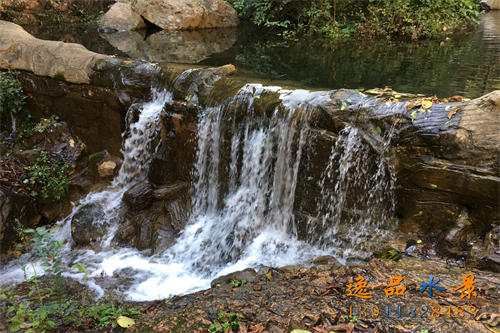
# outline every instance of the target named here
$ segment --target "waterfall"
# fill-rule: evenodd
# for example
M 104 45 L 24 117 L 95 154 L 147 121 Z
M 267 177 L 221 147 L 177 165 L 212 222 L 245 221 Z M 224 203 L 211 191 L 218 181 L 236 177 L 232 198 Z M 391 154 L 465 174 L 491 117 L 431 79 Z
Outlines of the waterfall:
M 387 157 L 370 152 L 370 147 L 362 141 L 359 131 L 355 128 L 348 126 L 340 132 L 332 147 L 329 160 L 319 182 L 321 190 L 321 199 L 317 205 L 318 217 L 308 224 L 310 234 L 322 235 L 316 240 L 324 247 L 330 247 L 334 254 L 345 260 L 351 257 L 364 258 L 370 254 L 370 246 L 375 245 L 374 238 L 383 238 L 384 234 L 383 228 L 390 220 L 395 207 L 395 177 L 392 165 Z
M 59 223 L 60 229 L 57 237 L 68 241 L 68 247 L 63 255 L 67 264 L 78 262 L 86 263 L 92 271 L 89 279 L 92 288 L 102 295 L 104 291 L 97 281 L 104 276 L 128 280 L 119 291 L 132 300 L 150 300 L 207 288 L 213 278 L 238 270 L 261 265 L 274 267 L 302 263 L 324 254 L 336 255 L 340 259 L 346 259 L 350 255 L 363 255 L 368 249 L 356 246 L 384 225 L 389 218 L 393 186 L 390 164 L 385 156 L 369 157 L 369 148 L 362 140 L 356 129 L 348 127 L 340 133 L 332 148 L 330 158 L 318 184 L 321 189 L 316 221 L 308 221 L 307 237 L 299 236 L 294 208 L 299 175 L 311 136 L 309 117 L 314 108 L 330 99 L 328 93 L 285 89 L 255 85 L 246 85 L 233 97 L 218 106 L 204 108 L 199 116 L 196 158 L 193 167 L 191 188 L 192 206 L 188 223 L 172 246 L 151 256 L 132 248 L 120 247 L 113 242 L 122 214 L 122 197 L 126 190 L 146 177 L 154 148 L 153 143 L 159 128 L 159 118 L 165 104 L 173 101 L 169 92 L 155 92 L 152 101 L 133 105 L 127 115 L 127 129 L 124 134 L 123 154 L 124 160 L 120 170 L 110 186 L 101 192 L 91 193 L 76 205 L 71 215 Z M 98 248 L 71 249 L 71 218 L 88 205 L 102 208 L 107 231 Z M 269 114 L 260 114 L 254 106 L 264 93 L 278 94 L 281 103 Z M 18 268 L 1 275 L 12 278 L 20 274 Z M 364 194 L 354 203 L 350 196 L 354 190 Z M 66 276 L 82 279 L 82 274 L 66 272 Z

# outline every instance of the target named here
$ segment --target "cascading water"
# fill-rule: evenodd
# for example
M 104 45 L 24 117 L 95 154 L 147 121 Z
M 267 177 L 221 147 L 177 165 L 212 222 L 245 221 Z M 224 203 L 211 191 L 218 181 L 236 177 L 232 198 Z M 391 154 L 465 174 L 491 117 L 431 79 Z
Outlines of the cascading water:
M 390 219 L 395 207 L 394 191 L 395 187 L 395 179 L 391 164 L 387 157 L 371 153 L 370 147 L 363 142 L 358 130 L 349 126 L 341 131 L 331 150 L 330 158 L 319 183 L 321 190 L 321 198 L 317 206 L 318 215 L 316 221 L 308 224 L 310 229 L 309 234 L 320 234 L 318 241 L 323 247 L 330 247 L 332 252 L 343 261 L 349 258 L 364 258 L 370 254 L 370 246 L 374 244 L 373 240 L 377 237 L 381 238 L 385 235 L 382 228 Z
M 97 292 L 104 293 L 96 281 L 105 276 L 125 277 L 128 282 L 119 288 L 127 298 L 134 300 L 150 300 L 206 288 L 214 277 L 249 267 L 266 266 L 280 266 L 304 262 L 324 254 L 334 254 L 342 258 L 340 253 L 373 232 L 388 218 L 383 208 L 377 213 L 377 205 L 382 205 L 391 197 L 381 193 L 391 192 L 393 185 L 388 163 L 381 157 L 376 161 L 364 159 L 366 148 L 355 129 L 348 128 L 340 134 L 332 149 L 330 160 L 320 182 L 322 200 L 318 205 L 318 217 L 321 223 L 310 223 L 307 240 L 298 236 L 294 210 L 298 176 L 306 146 L 310 138 L 309 113 L 316 105 L 330 99 L 326 92 L 293 91 L 257 85 L 246 85 L 236 96 L 217 107 L 205 108 L 198 123 L 198 150 L 193 168 L 192 197 L 193 206 L 188 223 L 172 246 L 150 257 L 135 249 L 118 247 L 112 242 L 120 221 L 123 194 L 132 186 L 146 177 L 160 114 L 165 104 L 172 100 L 171 93 L 156 93 L 153 101 L 134 106 L 130 109 L 126 119 L 134 119 L 138 111 L 138 120 L 128 124 L 123 147 L 124 160 L 119 173 L 109 188 L 101 192 L 90 194 L 75 207 L 72 214 L 60 223 L 61 228 L 58 237 L 71 243 L 71 219 L 78 211 L 90 205 L 97 205 L 102 209 L 107 230 L 98 249 L 67 249 L 64 255 L 67 263 L 84 262 L 92 272 L 89 283 Z M 281 102 L 271 115 L 257 114 L 253 104 L 265 92 L 272 92 L 279 95 Z M 363 191 L 365 206 L 351 206 L 348 196 L 353 186 Z M 244 109 L 244 120 L 235 122 L 231 112 L 239 107 Z M 22 278 L 20 270 L 12 269 L 3 276 Z M 69 276 L 82 279 L 82 274 L 65 273 Z M 358 255 L 364 249 L 354 249 Z M 343 230 L 346 218 L 348 227 Z M 367 211 L 366 206 L 375 207 Z M 382 166 L 374 168 L 374 163 Z

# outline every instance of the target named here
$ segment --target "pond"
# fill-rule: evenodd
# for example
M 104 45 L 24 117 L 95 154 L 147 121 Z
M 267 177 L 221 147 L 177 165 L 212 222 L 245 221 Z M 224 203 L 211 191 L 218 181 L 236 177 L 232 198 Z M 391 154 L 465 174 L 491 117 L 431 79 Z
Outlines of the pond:
M 481 22 L 475 30 L 448 39 L 416 42 L 379 40 L 375 41 L 347 41 L 328 47 L 322 47 L 314 40 L 284 40 L 273 34 L 266 33 L 253 27 L 243 26 L 237 29 L 224 29 L 199 31 L 175 32 L 158 31 L 154 32 L 131 32 L 99 33 L 95 27 L 68 25 L 27 27 L 29 32 L 40 38 L 77 42 L 96 52 L 124 56 L 156 62 L 172 62 L 215 66 L 231 63 L 250 76 L 265 79 L 284 81 L 293 81 L 307 87 L 322 89 L 351 88 L 372 88 L 389 86 L 395 90 L 444 97 L 459 95 L 474 98 L 496 89 L 500 89 L 500 11 L 492 11 L 482 17 Z

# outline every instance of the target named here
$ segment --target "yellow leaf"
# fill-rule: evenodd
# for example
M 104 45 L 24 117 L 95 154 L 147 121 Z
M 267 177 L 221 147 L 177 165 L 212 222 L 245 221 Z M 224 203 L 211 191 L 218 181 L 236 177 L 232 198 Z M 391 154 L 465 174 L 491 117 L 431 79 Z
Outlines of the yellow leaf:
M 452 108 L 452 109 L 448 114 L 448 119 L 451 120 L 455 114 L 456 114 L 459 109 L 458 105 L 457 107 Z
M 433 104 L 432 101 L 428 100 L 423 100 L 422 103 L 422 107 L 423 109 L 427 109 L 431 108 Z
M 118 316 L 116 320 L 119 326 L 123 328 L 127 328 L 132 326 L 135 324 L 135 320 L 131 318 L 124 316 Z
M 402 97 L 401 96 L 400 94 L 397 94 L 393 97 L 398 98 Z
M 70 147 L 74 148 L 75 146 L 75 141 L 72 139 L 70 139 L 69 142 Z

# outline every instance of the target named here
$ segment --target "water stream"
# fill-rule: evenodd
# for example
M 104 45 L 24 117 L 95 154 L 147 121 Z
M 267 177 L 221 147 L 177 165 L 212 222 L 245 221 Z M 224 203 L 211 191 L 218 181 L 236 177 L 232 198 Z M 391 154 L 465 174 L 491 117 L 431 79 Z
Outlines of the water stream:
M 323 254 L 335 255 L 342 262 L 351 257 L 365 257 L 371 252 L 369 246 L 360 246 L 376 235 L 383 236 L 383 227 L 391 217 L 394 207 L 393 191 L 394 181 L 389 157 L 371 153 L 355 128 L 347 127 L 338 137 L 332 147 L 330 160 L 318 183 L 321 189 L 317 219 L 309 221 L 307 238 L 299 235 L 294 211 L 298 176 L 307 146 L 312 139 L 309 123 L 309 113 L 317 104 L 329 99 L 327 92 L 294 91 L 258 85 L 245 85 L 238 94 L 221 105 L 204 109 L 198 124 L 197 154 L 193 168 L 191 194 L 193 206 L 188 223 L 173 245 L 151 256 L 134 248 L 120 247 L 113 241 L 123 216 L 122 197 L 129 188 L 146 177 L 152 154 L 156 148 L 152 143 L 158 132 L 159 117 L 166 103 L 172 103 L 172 94 L 165 91 L 153 93 L 153 100 L 131 106 L 127 117 L 130 121 L 124 134 L 123 154 L 124 161 L 118 174 L 109 187 L 100 192 L 91 193 L 75 205 L 72 214 L 60 222 L 56 237 L 68 242 L 63 254 L 66 265 L 82 261 L 91 270 L 90 285 L 100 296 L 104 294 L 106 277 L 114 277 L 118 282 L 114 289 L 132 300 L 153 300 L 206 288 L 215 277 L 250 267 L 256 268 L 262 265 L 275 267 L 303 263 Z M 101 221 L 107 230 L 99 245 L 82 249 L 71 249 L 71 217 L 87 207 L 98 207 L 103 213 Z M 279 94 L 281 103 L 270 116 L 258 114 L 254 108 L 254 103 L 265 91 Z M 4 269 L 2 276 L 9 280 L 23 280 L 23 274 L 19 266 L 13 265 Z M 237 108 L 244 108 L 243 120 L 237 121 L 230 114 Z M 66 276 L 82 280 L 83 274 L 66 272 Z M 352 198 L 354 191 L 363 193 L 362 197 Z

